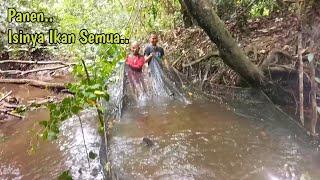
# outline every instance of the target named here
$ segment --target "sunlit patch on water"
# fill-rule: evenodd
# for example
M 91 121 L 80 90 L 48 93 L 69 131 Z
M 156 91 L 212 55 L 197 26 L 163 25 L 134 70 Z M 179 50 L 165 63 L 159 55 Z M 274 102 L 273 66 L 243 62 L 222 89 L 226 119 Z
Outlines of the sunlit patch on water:
M 17 180 L 22 179 L 22 176 L 19 168 L 12 164 L 2 164 L 0 161 L 0 179 L 4 179 L 2 180 L 8 179 Z

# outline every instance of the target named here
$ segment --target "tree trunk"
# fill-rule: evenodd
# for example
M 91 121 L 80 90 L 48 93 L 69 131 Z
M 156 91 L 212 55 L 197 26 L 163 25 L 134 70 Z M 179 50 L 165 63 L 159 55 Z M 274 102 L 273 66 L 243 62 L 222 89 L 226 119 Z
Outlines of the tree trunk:
M 315 81 L 315 63 L 314 65 L 315 60 L 315 58 L 311 63 L 310 61 L 311 75 L 311 93 L 312 109 L 312 115 L 311 128 L 311 132 L 314 136 L 316 133 L 317 116 L 317 106 L 316 97 L 317 85 Z
M 247 81 L 253 85 L 258 86 L 263 82 L 265 78 L 262 72 L 253 64 L 239 47 L 228 31 L 225 27 L 225 25 L 219 18 L 211 6 L 211 4 L 204 0 L 199 0 L 195 1 L 191 0 L 184 0 L 187 7 L 192 15 L 198 22 L 199 26 L 203 28 L 210 38 L 217 46 L 219 50 L 221 56 L 224 62 L 231 68 L 237 72 Z
M 188 11 L 187 7 L 185 5 L 182 1 L 183 0 L 179 0 L 181 7 L 181 11 L 183 18 L 184 26 L 187 28 L 193 26 L 193 24 L 192 17 Z
M 299 97 L 299 115 L 301 123 L 304 127 L 304 89 L 303 84 L 304 86 L 303 78 L 304 70 L 303 66 L 302 53 L 302 34 L 303 33 L 299 32 L 298 39 L 298 46 L 299 64 Z
M 210 38 L 212 42 L 216 44 L 219 50 L 223 62 L 236 72 L 250 84 L 255 87 L 259 87 L 274 101 L 278 103 L 291 103 L 294 101 L 292 95 L 284 91 L 281 87 L 276 85 L 272 83 L 266 78 L 261 70 L 250 61 L 241 48 L 240 48 L 226 28 L 224 23 L 222 22 L 214 11 L 214 7 L 208 1 L 204 0 L 184 0 L 185 4 L 193 18 L 197 20 L 198 25 L 205 31 Z
M 299 25 L 298 28 L 298 48 L 299 66 L 299 70 L 298 68 L 299 76 L 299 115 L 301 123 L 304 127 L 304 82 L 303 77 L 304 71 L 302 53 L 303 48 L 302 45 L 302 14 L 304 2 L 299 2 L 301 1 L 297 0 L 298 12 Z

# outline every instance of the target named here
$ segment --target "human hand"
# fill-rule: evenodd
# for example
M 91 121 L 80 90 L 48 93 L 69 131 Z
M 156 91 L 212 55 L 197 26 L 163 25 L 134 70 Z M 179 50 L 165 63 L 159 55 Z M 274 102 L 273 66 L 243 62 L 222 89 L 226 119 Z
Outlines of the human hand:
M 150 53 L 150 55 L 148 57 L 149 61 L 150 60 L 154 57 L 155 57 L 155 53 L 154 52 Z

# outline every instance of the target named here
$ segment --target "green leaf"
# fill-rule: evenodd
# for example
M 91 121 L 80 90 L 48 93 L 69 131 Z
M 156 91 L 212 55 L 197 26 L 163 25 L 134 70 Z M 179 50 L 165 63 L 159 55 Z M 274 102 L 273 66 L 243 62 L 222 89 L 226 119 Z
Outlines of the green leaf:
M 97 154 L 92 151 L 90 151 L 89 154 L 89 158 L 91 159 L 95 159 L 97 156 Z
M 94 94 L 99 95 L 104 95 L 105 93 L 105 92 L 97 90 L 96 91 L 95 89 Z
M 97 96 L 96 95 L 92 93 L 88 93 L 88 98 L 92 100 L 96 99 Z
M 48 140 L 53 140 L 57 139 L 57 134 L 56 133 L 52 131 L 48 131 L 48 137 L 47 135 Z
M 95 84 L 90 87 L 93 89 L 98 89 L 102 86 L 99 84 Z
M 314 54 L 313 53 L 309 53 L 307 56 L 309 62 L 311 63 L 314 59 Z
M 109 97 L 110 99 L 109 94 L 105 94 L 105 96 L 103 96 L 106 101 L 109 101 Z
M 61 174 L 59 175 L 58 180 L 72 180 L 72 178 L 70 174 L 70 171 L 68 170 L 66 171 L 65 171 Z
M 46 130 L 44 130 L 43 133 L 40 134 L 40 138 L 41 137 L 45 140 L 49 139 L 48 138 L 48 131 Z
M 41 121 L 38 123 L 44 127 L 47 127 L 48 125 L 48 121 Z
M 78 106 L 75 105 L 71 107 L 71 112 L 74 114 L 76 114 L 82 109 Z

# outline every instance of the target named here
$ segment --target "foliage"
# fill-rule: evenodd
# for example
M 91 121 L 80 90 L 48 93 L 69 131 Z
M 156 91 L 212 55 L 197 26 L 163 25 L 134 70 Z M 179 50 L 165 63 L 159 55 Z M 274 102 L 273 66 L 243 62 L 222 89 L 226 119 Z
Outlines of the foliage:
M 182 24 L 182 18 L 181 13 L 176 9 L 180 9 L 180 5 L 178 0 L 145 0 L 141 1 L 137 0 L 131 1 L 123 1 L 122 3 L 124 8 L 129 16 L 127 26 L 126 35 L 132 39 L 141 40 L 139 41 L 146 40 L 146 35 L 152 31 L 160 31 L 168 29 L 172 29 L 177 24 Z
M 173 15 L 166 12 L 167 6 L 171 7 L 180 5 L 169 0 L 162 3 L 158 0 L 132 1 L 89 1 L 85 3 L 81 3 L 75 0 L 66 0 L 57 5 L 53 0 L 49 2 L 52 12 L 57 19 L 58 25 L 58 29 L 63 32 L 71 32 L 76 33 L 81 29 L 86 28 L 88 31 L 97 33 L 106 32 L 118 32 L 132 39 L 134 37 L 142 39 L 151 31 L 170 26 L 174 20 Z M 69 85 L 69 90 L 75 95 L 65 99 L 61 102 L 56 104 L 51 104 L 47 107 L 50 109 L 50 120 L 40 122 L 45 129 L 41 136 L 46 139 L 56 139 L 59 132 L 59 124 L 64 120 L 79 112 L 85 108 L 92 107 L 96 108 L 99 114 L 100 128 L 104 127 L 103 118 L 104 108 L 98 103 L 102 100 L 108 100 L 107 87 L 105 87 L 105 83 L 117 62 L 124 59 L 126 52 L 126 46 L 122 45 L 109 44 L 93 45 L 84 45 L 76 43 L 71 45 L 61 45 L 57 47 L 60 52 L 64 50 L 68 53 L 74 54 L 77 64 L 72 71 L 76 78 L 76 82 Z M 166 17 L 166 21 L 162 20 Z M 127 25 L 123 26 L 127 21 Z
M 69 169 L 68 171 L 65 171 L 61 173 L 63 174 L 59 175 L 58 180 L 72 180 L 72 178 L 70 174 L 70 173 Z
M 86 29 L 90 32 L 95 33 L 119 33 L 131 39 L 141 40 L 145 40 L 147 35 L 151 31 L 157 31 L 164 29 L 172 28 L 175 23 L 180 16 L 176 11 L 180 6 L 177 0 L 142 0 L 144 1 L 132 0 L 128 1 L 122 0 L 102 1 L 104 0 L 91 0 L 84 2 L 80 2 L 76 0 L 68 0 L 58 1 L 50 0 L 45 2 L 38 0 L 29 1 L 29 0 L 10 0 L 1 7 L 0 25 L 6 29 L 10 28 L 16 31 L 22 29 L 25 33 L 46 32 L 50 29 L 54 28 L 61 32 L 78 34 L 81 29 Z M 77 42 L 75 44 L 67 45 L 55 45 L 49 47 L 52 53 L 57 55 L 66 54 L 72 55 L 77 64 L 73 69 L 73 73 L 75 77 L 76 81 L 68 85 L 69 91 L 73 93 L 74 95 L 65 99 L 58 103 L 48 105 L 50 112 L 50 119 L 42 121 L 40 124 L 44 127 L 44 131 L 40 135 L 45 139 L 56 139 L 59 132 L 59 126 L 62 121 L 78 113 L 83 109 L 92 107 L 97 109 L 99 116 L 100 126 L 103 127 L 103 119 L 104 108 L 99 105 L 100 100 L 109 100 L 105 83 L 117 62 L 124 59 L 126 52 L 126 45 L 105 44 L 95 45 L 83 45 Z M 6 8 L 15 7 L 17 11 L 30 12 L 44 12 L 46 16 L 53 17 L 54 23 L 8 23 L 6 20 Z M 14 46 L 6 44 L 6 38 L 1 38 L 2 45 L 8 49 L 15 49 L 23 47 L 30 48 L 30 45 L 18 46 Z
M 103 45 L 98 48 L 97 54 L 92 61 L 86 60 L 86 61 L 82 58 L 87 57 L 79 52 L 79 57 L 77 58 L 79 63 L 74 69 L 73 72 L 77 79 L 76 83 L 69 84 L 68 88 L 74 95 L 74 96 L 66 98 L 62 101 L 58 103 L 54 104 L 49 104 L 48 107 L 50 110 L 50 121 L 42 121 L 41 123 L 45 128 L 45 130 L 41 136 L 46 139 L 56 139 L 59 132 L 59 126 L 61 122 L 70 117 L 78 113 L 85 108 L 92 107 L 97 108 L 99 116 L 100 123 L 100 127 L 104 127 L 103 116 L 104 108 L 99 105 L 99 101 L 104 100 L 109 101 L 109 96 L 107 93 L 107 89 L 105 86 L 105 80 L 109 77 L 112 70 L 116 63 L 125 57 L 124 49 L 116 45 Z M 79 62 L 88 62 L 88 64 L 83 64 Z
M 50 29 L 56 29 L 60 32 L 78 34 L 81 29 L 86 29 L 90 32 L 95 33 L 119 33 L 127 38 L 139 40 L 145 40 L 147 35 L 151 31 L 157 31 L 174 27 L 179 18 L 179 14 L 175 10 L 180 6 L 177 0 L 145 0 L 141 1 L 137 0 L 90 0 L 86 1 L 70 0 L 57 1 L 53 0 L 44 1 L 36 0 L 8 0 L 0 8 L 0 30 L 1 36 L 0 51 L 14 51 L 22 49 L 30 50 L 40 48 L 38 47 L 32 48 L 29 44 L 21 45 L 11 45 L 7 44 L 6 30 L 9 28 L 16 32 L 21 29 L 26 33 L 45 33 Z M 98 103 L 102 100 L 109 101 L 109 96 L 105 82 L 109 77 L 117 62 L 123 60 L 126 54 L 127 45 L 106 44 L 92 45 L 81 45 L 77 40 L 75 44 L 65 45 L 52 45 L 47 47 L 51 53 L 60 56 L 65 54 L 70 55 L 76 63 L 72 72 L 75 78 L 75 82 L 68 85 L 68 89 L 73 95 L 68 97 L 57 103 L 50 103 L 47 106 L 50 111 L 50 118 L 39 123 L 44 129 L 38 135 L 44 139 L 53 140 L 57 138 L 59 133 L 59 127 L 61 122 L 75 115 L 79 114 L 81 110 L 88 108 L 96 108 L 100 124 L 100 130 L 104 130 L 104 122 L 103 118 L 105 109 Z M 45 16 L 53 17 L 53 23 L 8 23 L 6 19 L 6 8 L 13 7 L 22 12 L 44 12 Z M 65 171 L 60 175 L 58 179 L 72 179 L 69 171 Z M 89 157 L 93 159 L 98 155 L 90 151 Z M 30 152 L 34 152 L 35 148 L 33 145 Z
M 273 12 L 276 10 L 280 9 L 280 5 L 277 3 L 280 1 L 268 0 L 215 0 L 218 12 L 218 14 L 221 18 L 226 20 L 231 18 L 240 14 L 243 16 L 255 17 L 262 16 L 268 16 Z
M 254 4 L 251 9 L 250 12 L 251 16 L 255 17 L 260 16 L 268 16 L 270 15 L 270 11 L 271 13 L 277 6 L 276 2 L 272 0 L 262 0 L 258 1 L 258 3 Z

